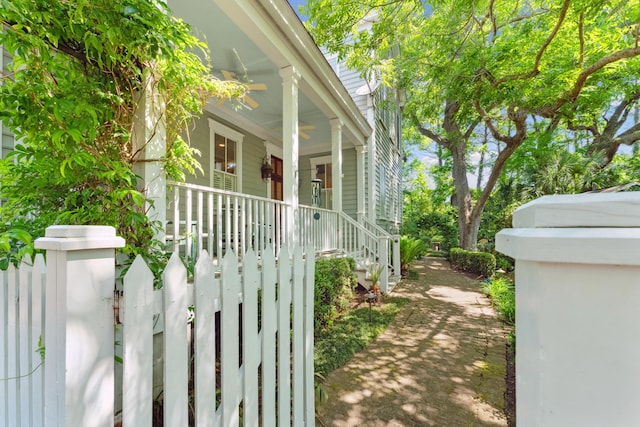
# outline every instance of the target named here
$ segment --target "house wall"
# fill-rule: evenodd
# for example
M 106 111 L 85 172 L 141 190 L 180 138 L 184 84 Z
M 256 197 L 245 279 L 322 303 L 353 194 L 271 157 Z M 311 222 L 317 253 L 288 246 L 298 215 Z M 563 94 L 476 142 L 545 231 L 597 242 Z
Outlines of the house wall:
M 357 176 L 356 153 L 355 148 L 343 149 L 343 168 L 342 172 L 343 176 L 343 195 L 342 199 L 344 212 L 354 218 L 357 218 Z M 299 199 L 301 204 L 311 205 L 311 180 L 315 176 L 311 166 L 311 160 L 318 157 L 328 157 L 332 155 L 329 151 L 322 153 L 318 153 L 300 158 L 300 176 L 301 178 L 299 192 Z
M 0 120 L 0 126 L 1 148 L 0 154 L 3 159 L 14 147 L 14 138 L 12 133 L 5 127 Z M 11 57 L 0 44 L 0 64 L 2 71 L 3 75 L 9 75 L 8 65 L 11 61 Z
M 343 211 L 348 215 L 357 220 L 357 196 L 358 192 L 357 179 L 357 173 L 356 152 L 355 148 L 344 150 L 343 151 Z
M 187 175 L 186 182 L 206 186 L 210 186 L 210 162 L 211 158 L 209 118 L 243 134 L 241 168 L 242 180 L 242 193 L 263 197 L 267 197 L 268 184 L 262 180 L 260 170 L 266 151 L 263 140 L 252 134 L 248 133 L 228 122 L 219 118 L 206 111 L 201 118 L 196 121 L 190 131 L 191 146 L 200 151 L 201 155 L 198 159 L 204 172 L 198 172 L 194 175 Z
M 376 223 L 394 234 L 398 231 L 402 218 L 401 159 L 401 110 L 398 105 L 395 89 L 380 85 L 375 89 L 373 103 L 373 120 L 375 128 L 375 153 L 374 158 L 370 160 L 365 153 L 365 201 L 374 198 Z M 358 72 L 348 69 L 343 63 L 339 62 L 336 55 L 327 55 L 328 61 L 359 108 L 363 115 L 369 117 L 369 108 L 368 103 L 369 95 L 358 95 L 358 90 L 364 88 L 368 89 L 366 80 L 362 78 Z M 357 217 L 357 193 L 349 194 L 347 188 L 355 188 L 355 179 L 352 184 L 346 181 L 350 178 L 345 174 L 343 194 L 343 209 L 352 216 Z M 374 166 L 373 177 L 373 194 L 369 194 L 369 187 L 368 183 L 370 166 Z M 365 204 L 366 213 L 369 213 L 369 205 Z M 353 151 L 353 162 L 355 166 L 355 151 Z
M 312 176 L 311 163 L 310 161 L 311 157 L 316 157 L 315 155 L 313 156 L 300 157 L 299 162 L 299 174 L 300 178 L 299 185 L 299 204 L 310 206 L 312 202 L 311 199 L 311 182 Z
M 357 95 L 358 89 L 366 85 L 366 81 L 362 78 L 358 72 L 351 70 L 338 61 L 337 55 L 328 55 L 327 60 L 336 74 L 338 76 L 356 104 L 362 113 L 365 114 L 367 107 L 367 95 Z
M 401 178 L 401 161 L 399 149 L 398 128 L 398 112 L 393 102 L 388 102 L 392 94 L 389 90 L 381 86 L 376 93 L 375 102 L 380 107 L 376 109 L 376 157 L 375 161 L 376 167 L 375 179 L 376 217 L 379 225 L 391 232 L 397 232 L 402 216 L 401 190 L 400 186 Z

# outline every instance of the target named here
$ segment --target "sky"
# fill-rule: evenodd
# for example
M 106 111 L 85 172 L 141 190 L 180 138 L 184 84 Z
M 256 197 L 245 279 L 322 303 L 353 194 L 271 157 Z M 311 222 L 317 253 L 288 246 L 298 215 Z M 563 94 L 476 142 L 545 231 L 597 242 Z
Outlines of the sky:
M 299 10 L 299 6 L 302 5 L 306 4 L 306 0 L 289 0 L 290 5 L 291 5 L 296 12 L 303 21 L 305 20 L 304 17 L 301 16 Z

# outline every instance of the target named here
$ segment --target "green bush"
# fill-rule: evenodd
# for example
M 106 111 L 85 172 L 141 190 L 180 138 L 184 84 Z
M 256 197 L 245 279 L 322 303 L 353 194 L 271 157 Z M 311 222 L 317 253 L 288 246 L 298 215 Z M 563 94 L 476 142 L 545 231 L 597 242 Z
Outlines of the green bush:
M 317 261 L 315 267 L 314 320 L 314 329 L 316 334 L 323 329 L 331 325 L 338 315 L 348 307 L 353 298 L 353 293 L 357 284 L 357 279 L 354 273 L 355 267 L 355 261 L 351 258 L 324 258 Z
M 515 265 L 515 260 L 512 258 L 500 253 L 496 253 L 495 258 L 496 256 L 496 268 L 503 270 L 505 272 L 510 272 L 514 271 Z
M 515 284 L 506 278 L 502 277 L 487 281 L 482 287 L 482 291 L 490 297 L 494 306 L 507 323 L 511 324 L 515 324 Z
M 449 254 L 451 263 L 453 267 L 467 272 L 480 275 L 484 277 L 491 277 L 495 274 L 496 268 L 496 259 L 491 253 L 467 251 L 460 248 L 452 248 Z

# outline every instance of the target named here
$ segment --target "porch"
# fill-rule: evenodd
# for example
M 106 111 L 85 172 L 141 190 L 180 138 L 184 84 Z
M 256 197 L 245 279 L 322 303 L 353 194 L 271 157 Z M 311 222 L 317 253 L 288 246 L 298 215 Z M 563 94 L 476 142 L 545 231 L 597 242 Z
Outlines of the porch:
M 296 208 L 285 202 L 188 183 L 167 182 L 167 213 L 166 240 L 173 252 L 177 252 L 189 262 L 194 264 L 203 250 L 212 255 L 214 266 L 219 266 L 219 260 L 231 250 L 241 258 L 250 249 L 260 256 L 266 251 L 271 251 L 278 258 L 280 248 L 297 246 L 314 249 L 316 256 L 347 256 L 355 259 L 361 285 L 368 289 L 371 283 L 366 277 L 370 267 L 376 264 L 381 266 L 380 287 L 383 292 L 390 292 L 400 279 L 399 236 L 391 235 L 373 223 L 362 218 L 360 223 L 343 212 L 298 204 Z

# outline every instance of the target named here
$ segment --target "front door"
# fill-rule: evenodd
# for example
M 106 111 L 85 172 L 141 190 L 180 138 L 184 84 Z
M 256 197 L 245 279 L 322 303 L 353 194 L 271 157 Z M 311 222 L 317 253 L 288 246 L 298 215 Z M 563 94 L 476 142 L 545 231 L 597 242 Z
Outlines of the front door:
M 271 199 L 282 201 L 283 199 L 283 160 L 274 156 L 271 156 L 271 163 L 273 170 L 271 176 Z

